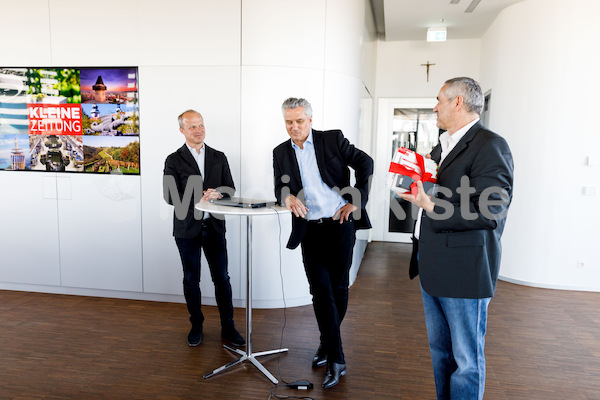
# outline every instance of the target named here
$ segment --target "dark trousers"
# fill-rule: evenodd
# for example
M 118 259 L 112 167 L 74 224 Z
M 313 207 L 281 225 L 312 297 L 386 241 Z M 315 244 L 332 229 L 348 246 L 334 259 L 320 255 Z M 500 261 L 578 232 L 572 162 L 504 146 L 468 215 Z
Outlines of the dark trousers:
M 216 300 L 220 315 L 222 329 L 228 329 L 234 327 L 233 314 L 232 292 L 228 272 L 228 261 L 225 235 L 217 232 L 209 221 L 205 219 L 201 232 L 194 238 L 175 238 L 182 262 L 184 275 L 183 282 L 184 294 L 192 325 L 203 324 L 204 318 L 201 308 L 201 292 L 200 288 L 201 262 L 201 248 L 204 252 L 215 288 Z
M 345 363 L 341 339 L 340 326 L 346 313 L 348 301 L 349 271 L 351 266 L 353 249 L 355 241 L 355 229 L 352 221 L 341 224 L 337 221 L 329 220 L 321 223 L 308 222 L 307 230 L 301 244 L 304 265 L 313 298 L 313 306 L 320 333 L 321 345 L 327 354 L 328 362 Z

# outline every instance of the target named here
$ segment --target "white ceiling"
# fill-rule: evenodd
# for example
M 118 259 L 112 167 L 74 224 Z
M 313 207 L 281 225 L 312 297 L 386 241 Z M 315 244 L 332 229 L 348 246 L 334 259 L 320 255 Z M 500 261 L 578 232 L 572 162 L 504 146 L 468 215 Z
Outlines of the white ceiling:
M 481 38 L 487 29 L 501 11 L 506 7 L 525 0 L 480 0 L 471 13 L 464 12 L 473 3 L 477 3 L 478 0 L 371 0 L 376 21 L 378 31 L 386 41 L 417 40 L 426 40 L 427 27 L 447 26 L 447 39 L 462 39 Z M 451 5 L 451 1 L 459 2 Z

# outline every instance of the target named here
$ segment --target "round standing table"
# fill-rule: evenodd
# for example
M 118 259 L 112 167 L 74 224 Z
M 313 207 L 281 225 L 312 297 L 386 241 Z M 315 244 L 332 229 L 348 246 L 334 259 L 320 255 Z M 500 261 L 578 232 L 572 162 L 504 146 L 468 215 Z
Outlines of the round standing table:
M 199 210 L 213 214 L 220 215 L 233 215 L 246 216 L 247 222 L 247 251 L 246 268 L 247 272 L 246 293 L 246 351 L 239 350 L 224 343 L 223 347 L 242 356 L 236 360 L 226 364 L 205 375 L 204 378 L 206 379 L 237 365 L 245 361 L 249 361 L 267 377 L 273 383 L 277 385 L 278 381 L 255 357 L 274 354 L 289 351 L 286 348 L 253 353 L 251 344 L 252 330 L 252 218 L 256 216 L 282 214 L 291 212 L 284 207 L 276 205 L 256 208 L 220 205 L 206 201 L 200 201 L 195 207 Z

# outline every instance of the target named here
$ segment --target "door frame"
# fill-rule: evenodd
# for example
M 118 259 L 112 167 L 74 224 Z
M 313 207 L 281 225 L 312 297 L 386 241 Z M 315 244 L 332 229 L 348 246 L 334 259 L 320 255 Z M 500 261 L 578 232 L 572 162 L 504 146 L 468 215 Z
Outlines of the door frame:
M 373 231 L 373 240 L 377 240 L 393 242 L 410 243 L 412 234 L 408 233 L 388 232 L 390 208 L 390 201 L 389 190 L 386 185 L 387 172 L 389 168 L 391 150 L 389 147 L 392 141 L 394 109 L 401 108 L 422 108 L 433 109 L 436 105 L 438 101 L 434 98 L 380 98 L 378 102 L 377 134 L 375 180 L 375 189 L 383 196 L 376 196 L 380 199 L 378 206 L 372 207 L 376 214 L 375 220 L 380 222 L 378 227 Z

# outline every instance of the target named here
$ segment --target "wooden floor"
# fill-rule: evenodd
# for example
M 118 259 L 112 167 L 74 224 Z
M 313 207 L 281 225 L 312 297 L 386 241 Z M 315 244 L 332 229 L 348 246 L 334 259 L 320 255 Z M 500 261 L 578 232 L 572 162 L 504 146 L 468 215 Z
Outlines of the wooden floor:
M 0 399 L 268 399 L 272 385 L 253 365 L 245 363 L 224 374 L 206 380 L 201 377 L 213 369 L 237 358 L 221 347 L 216 307 L 205 307 L 205 338 L 200 346 L 191 349 L 186 343 L 188 327 L 185 305 L 113 299 L 0 291 Z M 309 396 L 315 399 L 433 399 L 435 395 L 418 281 L 410 281 L 407 276 L 408 245 L 372 242 L 368 247 L 357 281 L 351 289 L 348 314 L 343 324 L 343 339 L 348 369 L 340 384 L 326 391 L 321 389 L 324 369 L 311 369 L 310 362 L 318 343 L 318 334 L 311 305 L 283 310 L 254 310 L 253 351 L 289 347 L 289 353 L 262 357 L 261 361 L 274 375 L 286 381 L 309 379 L 316 387 L 309 391 L 297 391 L 282 387 L 274 389 L 278 394 Z M 568 292 L 530 288 L 499 281 L 496 297 L 491 303 L 486 347 L 488 376 L 485 400 L 505 400 L 600 399 L 600 293 Z M 236 309 L 237 326 L 243 331 L 245 314 L 243 309 Z

